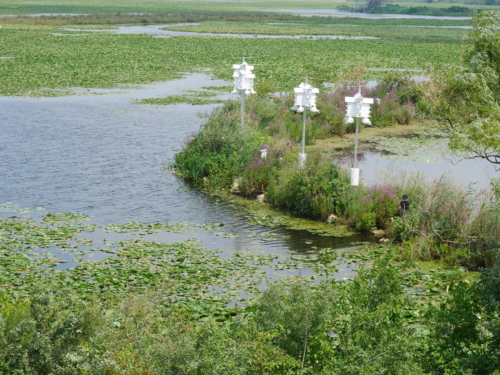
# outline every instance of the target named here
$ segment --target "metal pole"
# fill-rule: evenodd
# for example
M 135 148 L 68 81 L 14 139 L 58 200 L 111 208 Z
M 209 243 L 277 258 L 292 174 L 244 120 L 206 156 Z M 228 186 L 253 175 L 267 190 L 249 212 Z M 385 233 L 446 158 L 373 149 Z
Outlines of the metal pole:
M 358 139 L 359 119 L 359 117 L 356 117 L 356 124 L 355 141 L 354 159 L 354 168 L 357 168 L 357 157 Z
M 241 93 L 241 124 L 242 128 L 244 126 L 245 112 L 245 93 L 243 90 Z
M 307 110 L 308 109 L 304 108 L 303 115 L 303 119 L 302 136 L 302 154 L 306 153 L 305 152 L 305 145 L 306 127 L 306 114 Z

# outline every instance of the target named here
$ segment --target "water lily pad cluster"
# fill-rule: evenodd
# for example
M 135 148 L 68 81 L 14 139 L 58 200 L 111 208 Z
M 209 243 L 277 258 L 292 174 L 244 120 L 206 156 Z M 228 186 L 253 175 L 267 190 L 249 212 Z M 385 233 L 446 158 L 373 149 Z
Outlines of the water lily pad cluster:
M 310 255 L 295 255 L 290 259 L 278 259 L 277 255 L 238 251 L 221 257 L 218 251 L 208 250 L 202 247 L 200 241 L 194 239 L 173 243 L 158 242 L 141 238 L 148 234 L 164 232 L 184 233 L 188 231 L 208 231 L 227 238 L 235 238 L 235 233 L 215 232 L 222 224 L 214 223 L 205 225 L 161 223 L 146 224 L 137 222 L 106 226 L 103 233 L 118 233 L 122 236 L 136 238 L 111 241 L 103 239 L 103 246 L 90 248 L 94 241 L 81 236 L 85 233 L 94 231 L 100 227 L 85 222 L 89 217 L 73 213 L 60 214 L 48 213 L 37 220 L 29 217 L 0 218 L 0 291 L 15 299 L 25 299 L 34 287 L 76 293 L 84 300 L 97 299 L 110 306 L 130 294 L 138 294 L 155 289 L 162 297 L 162 304 L 171 309 L 182 309 L 189 312 L 194 319 L 204 316 L 216 316 L 223 319 L 249 303 L 271 280 L 289 283 L 313 281 L 323 273 L 318 267 L 318 274 L 308 275 L 302 278 L 282 272 L 310 268 L 317 257 Z M 69 254 L 77 264 L 74 268 L 60 269 Z M 94 261 L 93 254 L 109 254 Z M 258 233 L 259 237 L 266 238 L 266 234 Z

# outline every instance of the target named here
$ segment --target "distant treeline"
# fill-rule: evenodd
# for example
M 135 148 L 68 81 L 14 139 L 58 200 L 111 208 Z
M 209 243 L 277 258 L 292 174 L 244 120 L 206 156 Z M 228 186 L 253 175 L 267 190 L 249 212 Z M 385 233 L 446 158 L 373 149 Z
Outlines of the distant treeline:
M 374 9 L 360 8 L 356 9 L 345 5 L 341 5 L 336 8 L 342 11 L 370 13 L 404 14 L 417 15 L 446 16 L 470 16 L 479 11 L 463 6 L 451 6 L 447 8 L 439 8 L 424 6 L 413 6 L 409 7 L 396 4 L 387 4 Z M 497 0 L 486 0 L 489 1 L 497 2 Z M 429 3 L 433 1 L 430 0 Z

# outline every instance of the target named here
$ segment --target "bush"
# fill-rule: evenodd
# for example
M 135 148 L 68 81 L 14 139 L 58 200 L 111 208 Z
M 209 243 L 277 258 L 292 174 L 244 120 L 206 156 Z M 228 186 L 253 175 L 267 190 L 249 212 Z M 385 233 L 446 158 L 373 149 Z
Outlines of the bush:
M 452 263 L 474 269 L 490 264 L 493 260 L 492 253 L 495 244 L 500 243 L 499 220 L 499 204 L 493 194 L 482 192 L 476 193 L 471 187 L 467 188 L 456 184 L 447 176 L 431 181 L 425 175 L 417 173 L 409 174 L 401 172 L 396 176 L 392 176 L 385 180 L 385 184 L 393 186 L 396 190 L 409 196 L 410 204 L 410 210 L 403 216 L 394 218 L 393 226 L 396 239 L 406 243 L 411 244 L 413 256 L 423 259 L 431 259 L 436 258 Z
M 379 185 L 375 185 L 367 189 L 367 195 L 361 199 L 366 210 L 372 212 L 375 220 L 375 226 L 379 228 L 387 228 L 390 223 L 390 218 L 394 216 L 397 211 L 398 204 L 397 195 L 397 190 L 389 186 Z
M 274 179 L 270 183 L 267 192 L 266 200 L 277 207 L 281 207 L 296 215 L 321 220 L 326 220 L 330 214 L 344 212 L 343 201 L 342 197 L 349 188 L 349 177 L 347 173 L 338 166 L 327 162 L 322 161 L 320 157 L 314 157 L 309 154 L 307 166 L 305 170 L 298 170 L 298 160 L 291 160 L 286 168 Z
M 7 374 L 31 374 L 35 375 L 52 374 L 104 374 L 113 367 L 107 348 L 102 341 L 105 335 L 104 326 L 104 319 L 98 310 L 79 301 L 76 297 L 58 295 L 35 290 L 29 302 L 12 302 L 5 299 L 1 301 L 0 318 L 0 372 Z
M 254 197 L 259 194 L 264 193 L 274 173 L 279 173 L 278 171 L 281 166 L 284 154 L 286 150 L 280 150 L 271 148 L 271 146 L 267 144 L 261 144 L 255 152 L 251 162 L 245 169 L 239 185 L 240 192 L 245 196 Z M 261 150 L 266 150 L 267 154 L 265 160 L 261 156 Z
M 400 272 L 391 264 L 392 258 L 389 254 L 377 260 L 370 269 L 360 268 L 354 280 L 345 286 L 339 306 L 338 317 L 334 321 L 333 327 L 336 355 L 331 364 L 331 369 L 340 374 L 416 374 L 423 374 L 421 364 L 424 360 L 422 350 L 425 344 L 412 329 L 404 326 L 403 316 L 405 311 L 414 307 L 402 287 L 403 281 Z
M 478 282 L 470 283 L 461 281 L 453 284 L 450 290 L 450 297 L 438 307 L 431 307 L 427 315 L 428 325 L 431 331 L 429 343 L 429 364 L 435 372 L 450 374 L 460 373 L 479 374 L 497 374 L 500 367 L 500 322 L 498 318 L 500 311 L 500 262 L 496 261 L 493 267 L 483 271 L 479 278 Z
M 236 102 L 227 102 L 224 106 L 216 109 L 209 117 L 207 121 L 201 128 L 199 133 L 188 138 L 181 152 L 176 154 L 174 166 L 183 176 L 196 182 L 201 182 L 207 177 L 211 185 L 215 187 L 230 187 L 235 178 L 240 176 L 252 157 L 256 148 L 262 141 L 261 136 L 254 125 L 248 124 L 241 126 L 241 114 L 236 108 Z

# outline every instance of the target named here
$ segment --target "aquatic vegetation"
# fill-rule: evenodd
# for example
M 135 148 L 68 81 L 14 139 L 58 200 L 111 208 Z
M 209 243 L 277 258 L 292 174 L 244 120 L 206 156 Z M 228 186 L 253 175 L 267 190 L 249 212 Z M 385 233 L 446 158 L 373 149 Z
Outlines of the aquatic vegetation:
M 198 25 L 173 25 L 162 28 L 168 30 L 197 32 L 202 33 L 217 33 L 279 35 L 329 36 L 368 37 L 384 38 L 433 40 L 453 40 L 460 41 L 469 30 L 457 28 L 445 28 L 419 27 L 399 25 L 394 26 L 373 24 L 371 25 L 364 24 L 363 27 L 358 27 L 357 20 L 352 20 L 351 24 L 340 24 L 326 23 L 320 24 L 316 22 L 313 23 L 308 20 L 301 20 L 300 23 L 288 24 L 281 22 L 271 24 L 268 22 L 223 22 L 219 21 L 205 22 Z
M 202 98 L 192 95 L 172 95 L 167 97 L 155 98 L 143 99 L 135 101 L 135 103 L 140 104 L 163 105 L 189 104 L 194 105 L 201 105 L 219 103 L 223 103 L 224 100 L 212 98 Z
M 308 75 L 320 78 L 321 82 L 335 82 L 344 71 L 361 62 L 368 68 L 399 69 L 423 69 L 427 64 L 448 63 L 459 59 L 458 41 L 406 40 L 282 40 L 268 39 L 204 37 L 199 36 L 159 38 L 149 35 L 138 35 L 101 33 L 75 36 L 52 35 L 61 31 L 56 28 L 15 25 L 1 28 L 2 40 L 1 55 L 14 57 L 10 59 L 0 59 L 0 93 L 4 95 L 45 95 L 75 87 L 109 88 L 121 84 L 136 84 L 171 80 L 186 72 L 192 72 L 202 67 L 210 68 L 214 76 L 230 81 L 232 72 L 230 67 L 234 62 L 232 55 L 260 56 L 255 72 L 259 81 L 265 82 L 279 91 L 289 91 L 298 84 L 296 76 Z M 369 70 L 367 78 L 381 76 L 380 71 Z
M 377 365 L 383 368 L 394 366 L 394 361 L 405 364 L 405 371 L 425 365 L 438 369 L 441 362 L 428 359 L 425 347 L 433 345 L 432 358 L 448 355 L 446 342 L 429 334 L 425 315 L 431 303 L 443 302 L 440 312 L 431 316 L 433 326 L 444 327 L 452 316 L 456 316 L 455 302 L 462 292 L 472 297 L 472 288 L 452 289 L 451 299 L 447 294 L 451 282 L 464 276 L 463 270 L 431 269 L 422 268 L 398 270 L 386 246 L 370 246 L 354 249 L 320 249 L 315 253 L 292 256 L 288 259 L 278 259 L 272 255 L 236 252 L 232 257 L 220 257 L 217 252 L 202 248 L 197 240 L 167 243 L 135 238 L 106 242 L 106 247 L 99 249 L 111 255 L 98 261 L 81 261 L 77 267 L 64 271 L 52 268 L 61 260 L 49 252 L 38 254 L 33 244 L 65 249 L 76 254 L 80 253 L 79 246 L 71 247 L 71 241 L 86 244 L 76 231 L 97 229 L 84 223 L 87 218 L 77 213 L 47 213 L 38 219 L 13 217 L 0 219 L 0 327 L 0 370 L 81 369 L 122 371 L 132 365 L 136 368 L 161 369 L 183 366 L 194 357 L 207 373 L 218 373 L 221 367 L 214 364 L 213 358 L 225 358 L 225 368 L 257 368 L 279 364 L 280 368 L 344 368 L 346 373 L 356 373 L 360 368 L 352 365 L 352 358 L 373 357 L 382 345 L 385 354 L 377 358 Z M 202 226 L 184 223 L 127 223 L 122 225 L 107 225 L 107 231 L 143 236 L 164 231 L 217 230 L 219 223 Z M 351 281 L 335 281 L 333 277 L 337 264 L 353 264 Z M 276 272 L 313 267 L 316 273 L 298 277 L 277 277 Z M 491 288 L 497 273 L 486 274 L 480 283 Z M 277 282 L 263 292 L 262 288 L 272 280 Z M 474 320 L 472 329 L 479 329 L 480 321 Z M 476 288 L 488 298 L 487 288 Z M 40 259 L 56 261 L 41 264 Z M 246 354 L 243 363 L 239 354 Z M 224 350 L 213 351 L 222 345 Z M 470 352 L 467 358 L 476 358 Z M 464 333 L 457 328 L 455 334 Z
M 209 231 L 215 235 L 232 238 L 236 235 L 220 231 L 221 223 L 198 225 L 183 223 L 154 223 L 148 224 L 135 222 L 106 226 L 100 237 L 108 233 L 118 233 L 132 235 L 127 239 L 113 241 L 102 239 L 103 246 L 89 248 L 95 241 L 80 237 L 83 233 L 98 229 L 96 225 L 83 223 L 87 218 L 83 215 L 71 213 L 57 214 L 48 213 L 39 219 L 14 217 L 0 219 L 0 293 L 16 301 L 25 300 L 33 288 L 42 288 L 56 290 L 60 293 L 76 294 L 83 300 L 95 299 L 108 306 L 114 306 L 120 298 L 147 290 L 157 290 L 162 296 L 161 301 L 175 310 L 180 309 L 194 320 L 206 315 L 223 319 L 238 311 L 254 297 L 271 276 L 265 269 L 283 270 L 303 268 L 314 257 L 308 257 L 292 262 L 284 262 L 273 255 L 237 252 L 229 257 L 221 257 L 218 251 L 210 251 L 202 247 L 199 241 L 193 239 L 176 243 L 167 243 L 156 240 L 139 239 L 149 234 L 166 232 L 183 233 L 187 231 Z M 67 262 L 68 254 L 77 265 L 66 270 L 60 269 L 60 265 Z M 271 277 L 288 283 L 297 278 L 283 274 Z M 109 255 L 95 260 L 91 256 L 94 252 Z M 305 280 L 314 280 L 317 275 L 309 275 Z

